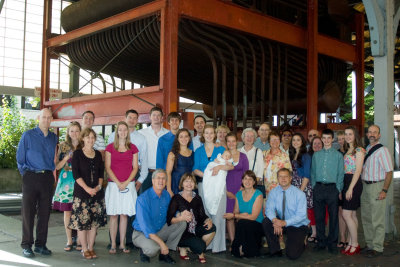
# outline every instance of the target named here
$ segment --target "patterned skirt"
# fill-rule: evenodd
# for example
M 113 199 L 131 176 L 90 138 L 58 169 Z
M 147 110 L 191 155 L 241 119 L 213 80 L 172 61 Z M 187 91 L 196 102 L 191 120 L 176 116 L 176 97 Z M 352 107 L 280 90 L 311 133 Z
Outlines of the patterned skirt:
M 68 227 L 71 229 L 80 230 L 90 230 L 93 228 L 98 228 L 102 226 L 106 225 L 107 221 L 105 210 L 105 203 L 104 199 L 98 200 L 92 198 L 86 199 L 81 199 L 75 196 L 73 200 L 72 212 L 70 222 Z
M 75 181 L 73 177 L 72 171 L 66 171 L 62 169 L 59 175 L 59 177 L 57 185 L 54 196 L 53 197 L 53 208 L 54 210 L 65 211 L 71 211 L 72 209 L 73 195 L 74 185 Z

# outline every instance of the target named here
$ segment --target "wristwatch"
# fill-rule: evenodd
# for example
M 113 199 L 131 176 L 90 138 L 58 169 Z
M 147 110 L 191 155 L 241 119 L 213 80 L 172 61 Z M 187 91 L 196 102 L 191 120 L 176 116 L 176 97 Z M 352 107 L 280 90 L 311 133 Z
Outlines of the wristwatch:
M 386 189 L 382 189 L 383 192 L 387 193 L 389 191 Z

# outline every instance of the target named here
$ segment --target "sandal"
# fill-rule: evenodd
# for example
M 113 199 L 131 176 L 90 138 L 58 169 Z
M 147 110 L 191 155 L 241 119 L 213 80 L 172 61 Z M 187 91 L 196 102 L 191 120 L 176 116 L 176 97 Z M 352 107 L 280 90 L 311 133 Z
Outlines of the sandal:
M 73 245 L 70 245 L 68 244 L 64 247 L 64 251 L 67 252 L 71 252 L 73 249 Z
M 337 245 L 338 248 L 346 248 L 348 244 L 348 242 L 339 242 Z
M 83 249 L 81 244 L 76 245 L 76 248 L 74 248 L 78 251 L 82 251 L 82 249 Z
M 90 251 L 83 251 L 82 254 L 85 259 L 92 259 L 92 255 L 91 255 Z
M 312 243 L 316 243 L 317 240 L 316 237 L 310 236 L 309 238 L 308 236 L 307 242 Z
M 198 259 L 201 264 L 205 264 L 207 262 L 205 258 L 206 257 L 201 258 L 199 257 Z
M 187 254 L 187 249 L 186 251 L 186 255 L 181 255 L 180 252 L 181 254 L 181 250 L 179 247 L 178 250 L 180 255 L 178 256 L 183 260 L 190 260 L 189 256 Z
M 89 250 L 89 252 L 91 256 L 93 259 L 97 258 L 97 255 L 94 250 Z
M 116 254 L 116 248 L 110 248 L 109 253 L 110 254 Z
M 130 253 L 130 249 L 126 248 L 127 247 L 121 248 L 122 247 L 118 248 L 124 253 L 126 254 Z

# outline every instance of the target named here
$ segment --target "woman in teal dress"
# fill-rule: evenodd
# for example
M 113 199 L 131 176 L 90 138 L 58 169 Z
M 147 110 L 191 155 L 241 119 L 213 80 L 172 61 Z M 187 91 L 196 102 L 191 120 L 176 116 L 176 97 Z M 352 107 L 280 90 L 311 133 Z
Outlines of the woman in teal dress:
M 72 160 L 72 155 L 74 151 L 78 148 L 79 144 L 79 136 L 81 131 L 81 127 L 79 123 L 75 121 L 72 121 L 67 128 L 66 141 L 60 144 L 58 150 L 56 170 L 61 170 L 58 179 L 58 181 L 54 196 L 53 197 L 53 209 L 58 210 L 64 212 L 64 223 L 67 239 L 67 243 L 64 249 L 66 251 L 71 251 L 73 247 L 72 234 L 72 230 L 68 228 L 69 221 L 70 221 L 72 206 L 74 185 L 75 181 L 73 177 L 71 164 Z

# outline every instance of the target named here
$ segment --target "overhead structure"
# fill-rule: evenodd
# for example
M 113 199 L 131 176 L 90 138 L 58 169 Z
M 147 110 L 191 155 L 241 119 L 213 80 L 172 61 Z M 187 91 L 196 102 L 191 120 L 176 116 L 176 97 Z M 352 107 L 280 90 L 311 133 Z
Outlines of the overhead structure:
M 103 123 L 112 123 L 119 119 L 128 107 L 137 107 L 140 113 L 145 113 L 154 105 L 160 105 L 166 113 L 179 110 L 178 96 L 183 96 L 204 103 L 206 113 L 217 122 L 228 123 L 236 130 L 238 120 L 243 127 L 255 125 L 263 121 L 272 122 L 272 115 L 281 115 L 287 120 L 286 114 L 305 114 L 307 129 L 318 128 L 318 117 L 320 112 L 334 113 L 342 100 L 347 82 L 347 75 L 354 69 L 357 74 L 357 97 L 363 94 L 364 48 L 364 26 L 363 15 L 351 13 L 348 8 L 339 13 L 334 8 L 333 1 L 289 1 L 285 4 L 280 1 L 237 1 L 201 0 L 113 1 L 114 9 L 98 4 L 99 10 L 97 16 L 87 15 L 82 22 L 72 4 L 62 19 L 66 34 L 55 36 L 49 31 L 51 27 L 51 0 L 45 0 L 42 83 L 42 105 L 51 106 L 55 111 L 55 117 L 60 120 L 77 119 L 83 109 L 92 109 Z M 105 73 L 144 85 L 144 88 L 84 97 L 48 101 L 49 67 L 50 58 L 65 52 L 74 64 L 95 74 Z M 351 122 L 361 129 L 363 125 L 363 101 L 359 100 L 357 104 L 357 120 Z M 100 1 L 82 0 L 77 3 L 84 14 L 93 9 L 93 3 Z M 351 43 L 351 32 L 356 32 L 357 40 L 355 44 Z M 332 25 L 340 26 L 332 32 Z M 74 14 L 68 19 L 67 13 Z

